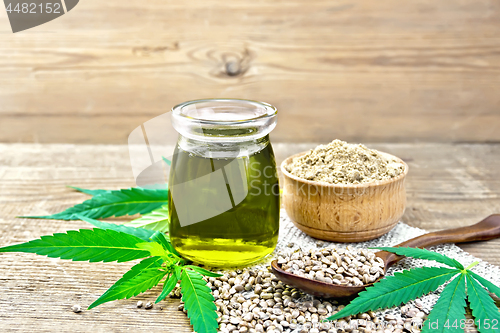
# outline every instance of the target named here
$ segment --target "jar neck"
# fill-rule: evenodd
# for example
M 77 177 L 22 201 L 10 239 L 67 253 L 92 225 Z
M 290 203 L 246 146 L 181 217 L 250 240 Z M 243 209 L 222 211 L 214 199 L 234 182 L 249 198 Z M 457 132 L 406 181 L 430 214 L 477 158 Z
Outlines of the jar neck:
M 257 139 L 245 141 L 211 141 L 199 140 L 179 135 L 178 146 L 182 150 L 194 155 L 207 158 L 213 158 L 222 159 L 244 157 L 253 155 L 266 148 L 269 143 L 269 134 Z
M 217 143 L 225 142 L 232 144 L 235 142 L 242 142 L 244 146 L 249 142 L 257 141 L 261 138 L 266 136 L 273 130 L 276 125 L 277 117 L 277 109 L 271 105 L 266 103 L 247 100 L 229 99 L 208 99 L 185 102 L 176 106 L 172 109 L 172 125 L 177 132 L 183 137 L 204 143 L 212 142 Z

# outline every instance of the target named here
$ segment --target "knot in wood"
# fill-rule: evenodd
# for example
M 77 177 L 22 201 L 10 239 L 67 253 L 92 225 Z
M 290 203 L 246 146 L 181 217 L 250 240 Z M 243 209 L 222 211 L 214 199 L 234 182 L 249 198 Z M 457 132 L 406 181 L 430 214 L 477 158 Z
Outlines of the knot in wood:
M 241 74 L 241 66 L 239 61 L 232 60 L 225 62 L 225 70 L 227 75 L 230 76 L 236 76 L 240 74 Z

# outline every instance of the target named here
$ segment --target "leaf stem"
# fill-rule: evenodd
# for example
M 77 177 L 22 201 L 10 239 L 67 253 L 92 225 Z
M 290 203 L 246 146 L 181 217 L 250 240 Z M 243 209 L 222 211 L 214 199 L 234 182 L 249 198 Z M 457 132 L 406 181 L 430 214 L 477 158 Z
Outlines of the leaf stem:
M 476 261 L 474 262 L 467 267 L 466 266 L 465 270 L 469 270 L 475 266 L 480 263 L 480 261 Z

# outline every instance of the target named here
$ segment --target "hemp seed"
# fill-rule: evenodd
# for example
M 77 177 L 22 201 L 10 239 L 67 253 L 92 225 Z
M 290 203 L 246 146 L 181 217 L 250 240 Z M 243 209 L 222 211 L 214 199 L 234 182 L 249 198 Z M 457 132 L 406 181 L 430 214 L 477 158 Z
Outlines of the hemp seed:
M 74 313 L 78 313 L 82 312 L 82 309 L 80 305 L 76 304 L 74 305 L 73 305 L 71 309 Z

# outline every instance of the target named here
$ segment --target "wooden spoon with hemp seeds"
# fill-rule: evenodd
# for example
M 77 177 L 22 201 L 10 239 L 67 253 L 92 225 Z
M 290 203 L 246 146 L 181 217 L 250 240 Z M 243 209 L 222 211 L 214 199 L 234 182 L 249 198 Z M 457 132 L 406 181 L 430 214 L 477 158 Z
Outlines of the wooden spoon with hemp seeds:
M 449 229 L 422 235 L 411 239 L 395 246 L 396 247 L 411 247 L 422 248 L 439 244 L 450 243 L 460 243 L 480 241 L 495 239 L 500 237 L 500 214 L 495 214 L 489 216 L 480 222 L 474 225 L 458 228 Z M 275 259 L 271 264 L 273 272 L 279 279 L 288 284 L 316 296 L 327 298 L 337 298 L 352 297 L 380 280 L 383 276 L 372 283 L 359 286 L 349 286 L 327 283 L 296 275 L 282 269 L 280 264 Z M 400 260 L 405 257 L 384 251 L 375 252 L 375 255 L 384 261 L 384 274 L 388 268 Z

